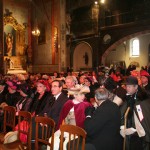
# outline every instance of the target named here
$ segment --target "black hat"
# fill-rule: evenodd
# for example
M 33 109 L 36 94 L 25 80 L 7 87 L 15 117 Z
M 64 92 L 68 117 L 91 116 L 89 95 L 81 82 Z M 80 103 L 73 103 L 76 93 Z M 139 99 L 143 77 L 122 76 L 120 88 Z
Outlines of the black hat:
M 126 85 L 138 85 L 138 79 L 137 78 L 133 76 L 128 76 L 130 77 L 127 77 L 126 81 Z
M 28 84 L 18 84 L 17 86 L 17 90 L 20 90 L 24 93 L 28 95 L 29 93 L 29 89 L 27 85 Z
M 113 89 L 114 91 L 117 87 L 117 83 L 110 77 L 106 79 L 104 83 L 105 88 L 111 92 L 113 92 Z

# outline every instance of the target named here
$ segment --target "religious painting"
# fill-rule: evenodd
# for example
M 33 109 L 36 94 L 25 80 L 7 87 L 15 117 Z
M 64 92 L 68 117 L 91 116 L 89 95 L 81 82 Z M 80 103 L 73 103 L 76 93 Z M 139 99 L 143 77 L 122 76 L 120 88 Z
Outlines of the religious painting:
M 40 34 L 38 38 L 38 43 L 39 45 L 47 43 L 46 42 L 46 30 L 44 25 L 42 26 L 41 26 L 39 30 L 40 30 Z

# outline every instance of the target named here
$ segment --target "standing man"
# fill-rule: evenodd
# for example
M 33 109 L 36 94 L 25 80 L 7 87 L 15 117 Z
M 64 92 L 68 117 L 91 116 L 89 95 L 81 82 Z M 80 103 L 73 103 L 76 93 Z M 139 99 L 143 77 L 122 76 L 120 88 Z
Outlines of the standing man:
M 86 143 L 86 147 L 85 150 L 121 150 L 121 138 L 119 133 L 120 129 L 121 119 L 121 114 L 119 108 L 116 104 L 109 100 L 108 95 L 109 95 L 107 90 L 104 88 L 100 88 L 95 91 L 95 100 L 97 104 L 97 107 L 95 111 L 93 113 L 93 108 L 88 107 L 85 111 L 86 118 L 84 123 L 84 127 L 87 133 Z
M 126 130 L 122 129 L 126 140 L 124 141 L 125 143 L 125 150 L 149 150 L 150 136 L 150 121 L 149 117 L 150 111 L 150 101 L 147 96 L 146 92 L 142 90 L 142 89 L 138 84 L 138 80 L 136 77 L 130 76 L 126 79 L 126 87 L 127 93 L 126 100 L 124 104 L 125 107 L 126 105 L 126 109 L 127 111 L 127 107 L 129 111 L 127 115 L 126 124 L 125 126 Z M 134 132 L 127 132 L 129 133 L 125 132 L 128 130 L 128 131 L 132 128 L 133 130 L 133 128 L 135 129 Z

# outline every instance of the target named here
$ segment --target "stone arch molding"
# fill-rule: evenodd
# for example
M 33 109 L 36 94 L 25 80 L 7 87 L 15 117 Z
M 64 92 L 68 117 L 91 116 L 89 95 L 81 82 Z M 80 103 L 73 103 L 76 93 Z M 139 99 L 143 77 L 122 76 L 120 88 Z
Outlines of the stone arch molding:
M 73 70 L 76 71 L 82 70 L 84 71 L 88 70 L 92 68 L 92 56 L 93 50 L 90 44 L 84 41 L 80 42 L 76 45 L 76 46 L 73 53 Z M 84 60 L 87 58 L 88 59 L 88 63 L 86 62 L 87 60 Z
M 102 56 L 102 62 L 101 60 L 102 64 L 106 64 L 105 63 L 106 58 L 110 52 L 111 51 L 117 47 L 119 45 L 125 41 L 129 40 L 130 39 L 135 38 L 137 36 L 145 34 L 150 33 L 150 30 L 146 30 L 144 31 L 138 32 L 127 36 L 122 38 L 121 39 L 117 41 L 113 44 L 106 50 Z

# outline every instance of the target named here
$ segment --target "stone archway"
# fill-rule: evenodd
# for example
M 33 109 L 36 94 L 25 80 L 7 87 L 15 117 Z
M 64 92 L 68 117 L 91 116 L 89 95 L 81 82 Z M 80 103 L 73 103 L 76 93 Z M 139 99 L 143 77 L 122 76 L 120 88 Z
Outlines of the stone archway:
M 78 43 L 74 50 L 73 57 L 73 70 L 76 71 L 83 70 L 87 71 L 85 70 L 90 70 L 92 67 L 92 51 L 93 53 L 92 47 L 88 44 L 90 43 L 85 42 L 81 42 L 79 43 Z
M 106 63 L 106 58 L 111 51 L 115 49 L 116 49 L 116 47 L 123 43 L 123 42 L 133 38 L 137 36 L 144 35 L 145 34 L 149 34 L 150 32 L 150 30 L 146 30 L 144 31 L 138 32 L 124 37 L 114 43 L 103 53 L 101 61 L 103 65 L 104 64 Z

